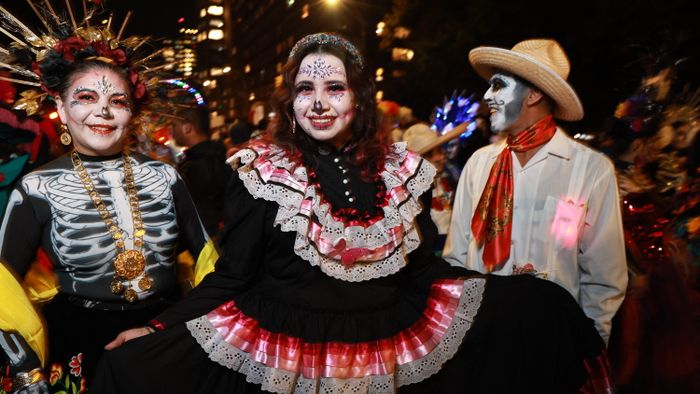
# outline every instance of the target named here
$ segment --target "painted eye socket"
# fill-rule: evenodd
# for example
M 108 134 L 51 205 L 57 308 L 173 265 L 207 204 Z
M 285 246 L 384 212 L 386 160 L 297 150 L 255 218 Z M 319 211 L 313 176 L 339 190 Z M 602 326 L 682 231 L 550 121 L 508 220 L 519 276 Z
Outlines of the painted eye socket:
M 96 102 L 97 100 L 97 96 L 95 93 L 87 92 L 81 92 L 77 94 L 76 93 L 75 97 L 78 101 L 83 102 Z
M 113 107 L 121 109 L 129 106 L 129 101 L 124 97 L 115 97 L 110 100 L 110 103 Z
M 300 85 L 299 84 L 296 88 L 296 93 L 299 95 L 306 95 L 310 94 L 313 90 L 313 88 L 311 86 L 304 84 Z
M 330 85 L 328 89 L 331 93 L 339 93 L 344 92 L 347 90 L 345 86 L 346 85 L 340 84 L 332 84 L 334 85 Z

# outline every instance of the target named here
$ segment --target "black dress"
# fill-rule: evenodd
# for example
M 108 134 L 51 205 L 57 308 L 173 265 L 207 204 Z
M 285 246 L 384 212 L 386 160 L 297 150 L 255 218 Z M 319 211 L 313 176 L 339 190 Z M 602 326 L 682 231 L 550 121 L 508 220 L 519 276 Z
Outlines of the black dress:
M 108 229 L 76 173 L 69 155 L 64 155 L 23 177 L 11 194 L 7 210 L 0 229 L 0 258 L 23 279 L 38 256 L 49 265 L 56 282 L 52 288 L 41 295 L 56 293 L 42 308 L 47 325 L 49 352 L 46 368 L 50 377 L 51 393 L 76 393 L 86 388 L 105 345 L 124 329 L 143 324 L 180 298 L 176 272 L 176 257 L 179 250 L 188 249 L 202 266 L 216 258 L 215 247 L 203 228 L 186 187 L 174 168 L 140 154 L 134 153 L 129 155 L 133 170 L 141 214 L 145 230 L 143 252 L 146 258 L 146 270 L 153 281 L 151 289 L 141 289 L 137 278 L 130 282 L 139 299 L 131 304 L 110 290 L 110 284 L 114 278 L 113 262 L 118 251 Z M 133 228 L 128 198 L 123 182 L 124 162 L 121 153 L 99 157 L 79 155 L 112 218 L 126 234 L 125 244 L 130 248 L 133 243 Z M 0 300 L 0 310 L 7 307 Z
M 276 146 L 258 144 L 233 156 L 242 163 L 228 190 L 229 216 L 222 240 L 225 258 L 184 301 L 160 314 L 152 323 L 160 331 L 129 342 L 103 357 L 91 390 L 100 393 L 245 393 L 266 391 L 283 393 L 502 392 L 572 392 L 586 380 L 583 358 L 599 355 L 603 342 L 571 296 L 557 285 L 528 276 L 498 278 L 481 275 L 448 264 L 432 254 L 432 244 L 438 235 L 429 215 L 430 189 L 435 169 L 402 145 L 393 145 L 378 180 L 366 183 L 347 161 L 353 150 L 305 157 L 301 165 Z

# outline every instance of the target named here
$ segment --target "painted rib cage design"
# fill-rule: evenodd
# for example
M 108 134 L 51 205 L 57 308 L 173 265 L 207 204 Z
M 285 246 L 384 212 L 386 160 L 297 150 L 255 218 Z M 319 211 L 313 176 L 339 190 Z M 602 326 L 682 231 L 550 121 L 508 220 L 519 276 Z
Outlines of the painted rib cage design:
M 45 201 L 49 205 L 52 217 L 50 233 L 52 247 L 58 263 L 77 284 L 81 282 L 94 282 L 101 278 L 113 276 L 114 269 L 112 263 L 117 253 L 114 242 L 73 168 L 59 168 L 35 172 L 24 178 L 23 185 L 29 195 Z M 157 162 L 139 163 L 131 157 L 138 194 L 139 206 L 146 231 L 144 238 L 144 252 L 148 262 L 147 269 L 159 266 L 169 267 L 173 264 L 178 231 L 172 189 L 177 177 L 173 168 Z M 133 224 L 128 199 L 123 180 L 123 164 L 121 158 L 100 163 L 83 162 L 110 214 L 126 235 L 125 243 L 127 249 L 133 248 Z

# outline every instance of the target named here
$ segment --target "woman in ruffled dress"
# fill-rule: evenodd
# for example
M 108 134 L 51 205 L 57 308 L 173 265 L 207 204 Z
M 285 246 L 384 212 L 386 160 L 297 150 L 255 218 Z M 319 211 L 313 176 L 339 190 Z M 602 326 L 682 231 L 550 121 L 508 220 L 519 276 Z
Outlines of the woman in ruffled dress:
M 429 212 L 434 167 L 402 144 L 388 145 L 377 131 L 374 87 L 361 55 L 351 43 L 337 35 L 321 33 L 304 37 L 293 48 L 283 72 L 284 83 L 274 96 L 276 119 L 271 136 L 236 153 L 231 160 L 237 171 L 228 191 L 229 213 L 222 239 L 225 256 L 189 297 L 152 320 L 148 327 L 131 329 L 119 335 L 101 361 L 92 390 L 101 393 L 245 393 L 266 391 L 279 393 L 508 392 L 573 392 L 587 380 L 587 372 L 601 364 L 603 344 L 594 327 L 564 288 L 531 276 L 491 277 L 449 265 L 431 253 L 437 234 Z

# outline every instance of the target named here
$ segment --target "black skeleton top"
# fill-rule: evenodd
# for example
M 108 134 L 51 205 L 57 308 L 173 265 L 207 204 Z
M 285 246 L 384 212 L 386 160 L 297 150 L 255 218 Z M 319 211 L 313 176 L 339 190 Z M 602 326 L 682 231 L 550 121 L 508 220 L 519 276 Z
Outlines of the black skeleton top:
M 112 294 L 110 284 L 114 276 L 113 262 L 118 252 L 108 230 L 73 167 L 70 156 L 65 155 L 24 177 L 12 192 L 0 232 L 0 255 L 19 275 L 24 276 L 35 259 L 38 249 L 43 249 L 53 264 L 60 292 L 89 299 L 107 301 L 121 301 L 123 296 Z M 173 167 L 133 152 L 130 156 L 141 213 L 145 228 L 143 252 L 146 257 L 146 272 L 154 281 L 152 289 L 145 291 L 139 287 L 137 278 L 131 285 L 137 291 L 139 300 L 165 295 L 172 290 L 175 283 L 176 256 L 181 249 L 188 249 L 196 258 L 205 246 L 211 247 L 211 243 L 201 223 L 185 185 Z M 107 157 L 92 157 L 80 155 L 85 167 L 107 207 L 111 216 L 126 235 L 126 249 L 133 249 L 133 222 L 124 181 L 123 159 L 121 154 Z

